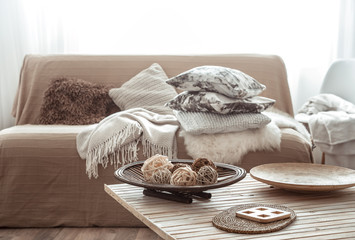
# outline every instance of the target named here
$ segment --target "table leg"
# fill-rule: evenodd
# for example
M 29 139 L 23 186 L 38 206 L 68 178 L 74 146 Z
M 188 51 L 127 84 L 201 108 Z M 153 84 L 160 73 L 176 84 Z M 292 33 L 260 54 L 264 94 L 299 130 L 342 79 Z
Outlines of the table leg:
M 143 192 L 144 195 L 149 196 L 156 197 L 168 200 L 185 203 L 192 203 L 192 198 L 190 197 L 188 197 L 182 194 L 177 194 L 161 192 L 149 189 L 144 189 Z

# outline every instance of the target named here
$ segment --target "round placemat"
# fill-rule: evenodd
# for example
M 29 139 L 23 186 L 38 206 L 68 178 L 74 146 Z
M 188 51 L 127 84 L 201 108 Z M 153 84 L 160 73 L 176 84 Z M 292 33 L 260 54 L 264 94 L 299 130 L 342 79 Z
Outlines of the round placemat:
M 235 233 L 254 234 L 275 232 L 284 228 L 290 224 L 296 219 L 296 215 L 294 211 L 285 206 L 265 204 L 242 204 L 244 205 L 239 205 L 228 209 L 218 214 L 213 218 L 212 222 L 214 226 L 222 230 L 229 232 Z M 254 207 L 258 207 L 259 206 L 275 208 L 281 210 L 290 212 L 291 216 L 288 218 L 268 223 L 262 223 L 242 218 L 236 216 L 236 212 L 242 210 Z

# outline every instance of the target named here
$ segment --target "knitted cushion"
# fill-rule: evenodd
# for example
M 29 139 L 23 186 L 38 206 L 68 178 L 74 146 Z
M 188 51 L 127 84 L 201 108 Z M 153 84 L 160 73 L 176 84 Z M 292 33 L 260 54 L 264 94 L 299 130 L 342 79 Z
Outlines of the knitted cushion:
M 259 128 L 266 125 L 271 122 L 271 119 L 265 115 L 261 113 L 253 113 L 231 114 L 218 114 L 203 112 L 194 112 L 174 111 L 175 114 L 183 129 L 187 132 L 194 135 L 203 134 L 223 133 L 230 132 L 235 132 L 242 131 L 248 129 L 252 129 Z
M 172 85 L 182 90 L 191 91 L 201 91 L 216 92 L 232 98 L 243 98 L 255 96 L 262 92 L 266 87 L 250 76 L 238 70 L 225 67 L 215 66 L 200 66 L 187 71 L 180 74 L 168 80 L 167 83 Z
M 224 114 L 235 113 L 258 113 L 263 111 L 272 106 L 275 102 L 275 100 L 268 98 L 258 96 L 242 99 L 229 98 L 221 94 L 216 93 L 212 92 L 189 92 L 185 91 L 176 96 L 176 97 L 167 103 L 166 105 L 175 110 L 187 111 L 198 112 L 207 112 Z
M 148 68 L 142 71 L 125 83 L 119 88 L 110 89 L 109 94 L 117 106 L 119 106 L 121 110 L 125 110 L 138 107 L 153 106 L 164 106 L 166 102 L 167 102 L 176 96 L 177 94 L 174 88 L 166 83 L 167 77 L 164 71 L 159 64 L 155 63 Z

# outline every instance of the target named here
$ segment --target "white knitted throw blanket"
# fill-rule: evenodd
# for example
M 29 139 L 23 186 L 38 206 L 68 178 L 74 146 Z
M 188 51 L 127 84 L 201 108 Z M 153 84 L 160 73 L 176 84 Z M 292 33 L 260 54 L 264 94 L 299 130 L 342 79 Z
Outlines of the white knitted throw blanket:
M 86 159 L 86 171 L 90 179 L 93 175 L 96 179 L 98 176 L 98 165 L 100 164 L 105 168 L 109 162 L 117 168 L 119 163 L 123 165 L 137 160 L 138 144 L 142 140 L 144 156 L 149 157 L 155 154 L 160 154 L 168 156 L 170 158 L 176 158 L 177 154 L 177 145 L 175 135 L 179 127 L 178 121 L 174 115 L 165 114 L 163 115 L 141 108 L 134 108 L 110 115 L 97 124 L 91 125 L 77 135 L 76 141 L 78 153 L 82 159 Z

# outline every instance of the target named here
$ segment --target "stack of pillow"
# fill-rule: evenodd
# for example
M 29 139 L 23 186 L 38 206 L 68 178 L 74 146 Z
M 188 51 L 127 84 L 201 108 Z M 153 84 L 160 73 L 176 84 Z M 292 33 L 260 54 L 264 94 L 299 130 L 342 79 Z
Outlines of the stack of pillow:
M 183 129 L 190 134 L 209 134 L 216 133 L 235 132 L 263 127 L 269 123 L 272 119 L 261 113 L 275 103 L 275 100 L 269 98 L 258 96 L 266 87 L 250 76 L 238 70 L 225 67 L 215 66 L 200 66 L 187 71 L 167 80 L 167 83 L 184 91 L 165 104 L 173 109 Z

